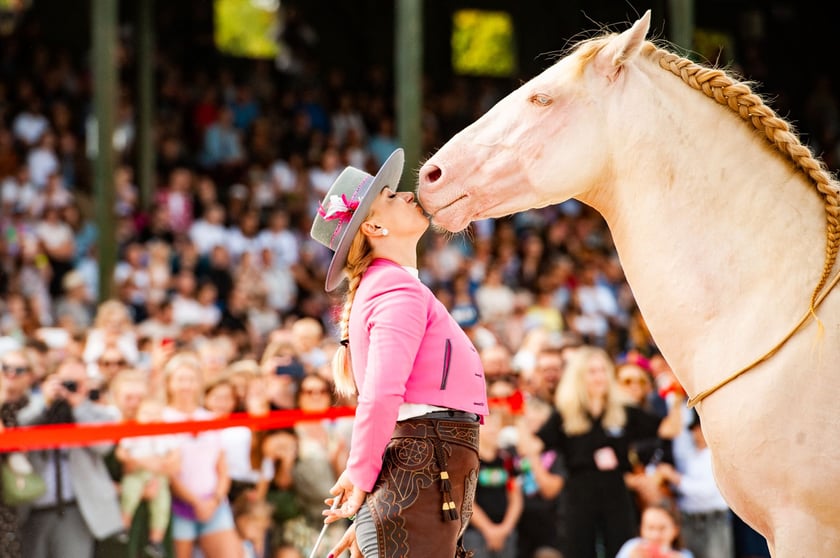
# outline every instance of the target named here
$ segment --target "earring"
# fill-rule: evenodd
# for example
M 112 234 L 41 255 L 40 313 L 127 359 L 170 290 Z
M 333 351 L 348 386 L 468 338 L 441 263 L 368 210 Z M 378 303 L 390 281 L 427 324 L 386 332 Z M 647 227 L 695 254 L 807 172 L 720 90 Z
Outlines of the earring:
M 390 233 L 389 232 L 387 228 L 382 228 L 381 231 L 382 236 L 386 236 Z

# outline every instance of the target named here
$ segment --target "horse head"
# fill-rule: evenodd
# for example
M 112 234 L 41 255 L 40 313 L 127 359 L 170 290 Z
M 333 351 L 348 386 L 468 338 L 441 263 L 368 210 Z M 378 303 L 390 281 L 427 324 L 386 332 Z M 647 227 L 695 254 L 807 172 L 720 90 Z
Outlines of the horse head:
M 418 194 L 420 203 L 432 217 L 433 224 L 454 232 L 466 228 L 472 220 L 500 217 L 528 209 L 558 203 L 573 197 L 585 197 L 588 191 L 608 182 L 613 169 L 605 145 L 610 144 L 609 127 L 602 123 L 616 108 L 610 91 L 624 88 L 624 68 L 641 50 L 650 25 L 649 11 L 629 29 L 618 35 L 582 43 L 571 53 L 508 95 L 475 122 L 454 136 L 421 167 L 419 174 Z M 561 175 L 555 171 L 559 168 L 565 169 Z

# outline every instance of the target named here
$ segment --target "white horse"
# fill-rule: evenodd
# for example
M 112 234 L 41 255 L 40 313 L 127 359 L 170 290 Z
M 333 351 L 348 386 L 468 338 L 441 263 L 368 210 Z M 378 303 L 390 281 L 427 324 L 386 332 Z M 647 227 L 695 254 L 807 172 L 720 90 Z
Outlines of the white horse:
M 451 139 L 419 169 L 419 199 L 437 226 L 459 232 L 475 219 L 498 217 L 575 198 L 595 208 L 607 221 L 628 281 L 651 332 L 699 412 L 713 456 L 717 482 L 733 510 L 767 539 L 774 557 L 840 558 L 840 292 L 831 292 L 836 280 L 835 261 L 840 237 L 838 184 L 782 120 L 749 87 L 722 70 L 702 66 L 646 41 L 651 17 L 649 11 L 628 30 L 581 42 L 567 56 L 507 96 L 481 118 Z

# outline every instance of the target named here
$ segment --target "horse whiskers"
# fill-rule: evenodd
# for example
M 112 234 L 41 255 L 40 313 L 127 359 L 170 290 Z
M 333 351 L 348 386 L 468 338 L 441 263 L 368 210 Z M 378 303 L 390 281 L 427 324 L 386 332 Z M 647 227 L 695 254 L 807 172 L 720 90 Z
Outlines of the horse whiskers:
M 448 242 L 458 237 L 464 237 L 472 243 L 475 241 L 475 234 L 472 227 L 467 227 L 461 231 L 455 232 L 450 231 L 436 224 L 432 223 L 431 227 L 434 232 L 443 235 Z

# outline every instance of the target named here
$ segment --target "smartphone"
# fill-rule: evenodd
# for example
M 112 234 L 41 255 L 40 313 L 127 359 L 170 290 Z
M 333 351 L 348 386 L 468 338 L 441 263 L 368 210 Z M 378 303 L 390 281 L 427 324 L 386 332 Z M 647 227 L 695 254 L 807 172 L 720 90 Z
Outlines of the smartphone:
M 304 375 L 304 368 L 302 364 L 298 362 L 294 361 L 292 363 L 277 366 L 275 372 L 276 375 L 282 375 L 289 376 L 296 380 L 302 379 Z

